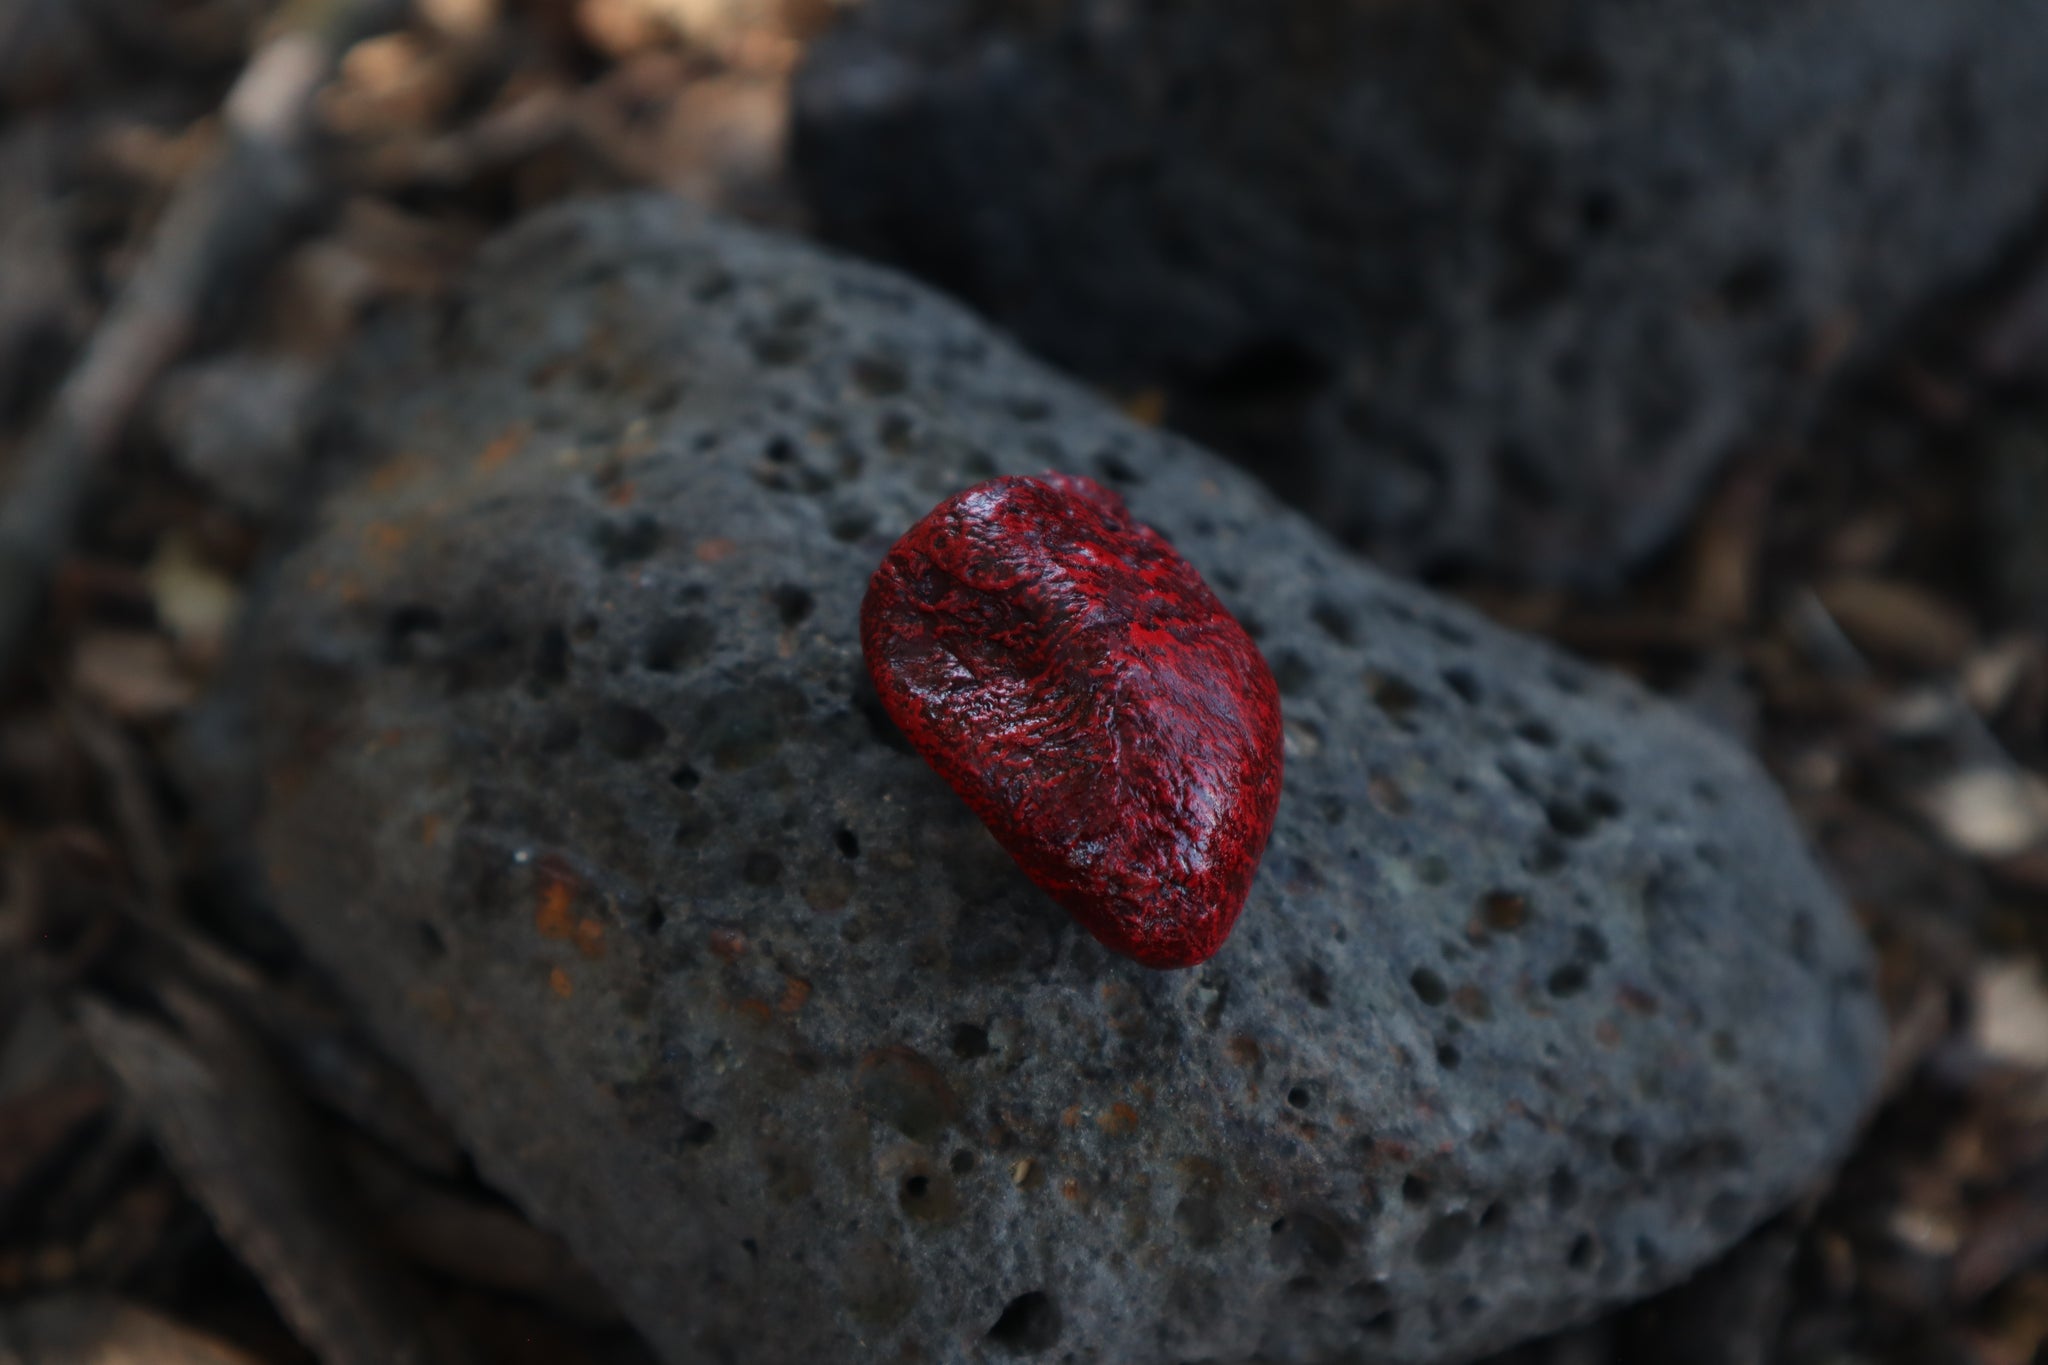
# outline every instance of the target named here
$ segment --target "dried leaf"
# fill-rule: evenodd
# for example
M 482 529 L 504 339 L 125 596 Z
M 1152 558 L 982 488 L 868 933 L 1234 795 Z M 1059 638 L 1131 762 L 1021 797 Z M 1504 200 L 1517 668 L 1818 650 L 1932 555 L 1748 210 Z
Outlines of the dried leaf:
M 387 1260 L 375 1253 L 356 1224 L 356 1212 L 332 1181 L 309 1118 L 263 1056 L 219 1010 L 182 991 L 161 993 L 183 1032 L 86 998 L 78 1006 L 81 1029 L 141 1111 L 171 1164 L 230 1244 L 264 1285 L 284 1316 L 329 1365 L 395 1365 L 462 1360 L 466 1354 L 423 1310 Z
M 67 1295 L 0 1309 L 0 1365 L 257 1365 L 255 1358 L 226 1343 L 139 1306 L 105 1295 Z
M 240 590 L 232 580 L 201 558 L 189 536 L 175 533 L 164 538 L 144 573 L 159 620 L 170 630 L 188 657 L 207 665 L 217 659 L 240 606 Z
M 1927 589 L 1902 581 L 1865 576 L 1844 575 L 1819 584 L 1814 592 L 1836 624 L 1861 649 L 1874 656 L 1914 667 L 1946 670 L 1960 665 L 1974 644 L 1974 631 L 1968 620 L 1952 604 Z
M 1973 709 L 1985 716 L 1994 716 L 2005 708 L 2029 677 L 2044 672 L 2044 660 L 2048 660 L 2048 644 L 2035 632 L 2022 632 L 2007 637 L 1971 657 L 1963 670 L 1963 692 Z
M 356 42 L 343 59 L 335 80 L 319 97 L 320 118 L 330 132 L 346 137 L 373 137 L 420 133 L 441 123 L 460 96 L 467 72 L 463 63 L 452 60 L 432 34 L 401 30 Z
M 1966 1303 L 1982 1297 L 2048 1249 L 2048 1190 L 2020 1190 L 2005 1193 L 1973 1217 L 1956 1255 L 1953 1274 L 1955 1296 Z
M 118 719 L 132 721 L 158 720 L 179 712 L 195 701 L 198 688 L 182 667 L 170 640 L 152 633 L 107 630 L 91 633 L 78 642 L 72 659 L 71 680 L 78 689 Z
M 620 1320 L 616 1306 L 557 1238 L 535 1227 L 509 1208 L 458 1195 L 399 1166 L 365 1143 L 348 1147 L 349 1167 L 380 1228 L 384 1241 L 409 1259 L 461 1283 L 537 1300 L 571 1317 L 587 1322 L 610 1323 Z
M 1971 984 L 1971 1039 L 1978 1050 L 1988 1058 L 2026 1067 L 2048 1070 L 2048 986 L 2044 986 L 2039 962 L 2030 956 L 1987 960 L 1979 967 Z
M 1943 777 L 1915 794 L 1915 804 L 1953 847 L 1977 857 L 1998 858 L 2019 854 L 2048 837 L 2048 785 L 2038 776 L 2002 766 L 1978 766 Z
M 1689 549 L 1686 616 L 1719 627 L 1740 627 L 1749 619 L 1756 590 L 1757 563 L 1773 489 L 1770 469 L 1761 466 L 1742 469 L 1727 481 L 1699 519 Z
M 1875 570 L 1892 556 L 1904 538 L 1907 528 L 1905 516 L 1895 507 L 1886 506 L 1857 513 L 1827 537 L 1822 557 L 1837 570 L 1864 572 Z

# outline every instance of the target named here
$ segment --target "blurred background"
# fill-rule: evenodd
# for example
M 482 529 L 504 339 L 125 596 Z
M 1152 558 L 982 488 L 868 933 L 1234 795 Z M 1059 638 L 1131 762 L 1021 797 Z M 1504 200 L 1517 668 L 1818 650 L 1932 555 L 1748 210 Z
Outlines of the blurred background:
M 1523 1361 L 2029 1362 L 2048 1358 L 2048 728 L 2048 8 L 1989 0 L 1627 4 L 1611 0 L 449 0 L 0 0 L 0 1253 L 0 1361 L 364 1361 L 325 1313 L 350 1266 L 320 1257 L 321 1199 L 266 1175 L 265 1142 L 309 1152 L 375 1225 L 378 1250 L 435 1326 L 486 1360 L 637 1361 L 651 1358 L 569 1256 L 482 1183 L 406 1079 L 370 1049 L 285 936 L 196 845 L 173 753 L 224 660 L 252 574 L 304 514 L 305 423 L 330 366 L 378 310 L 440 295 L 489 233 L 543 203 L 648 186 L 900 266 L 957 295 L 1145 422 L 1181 429 L 1239 461 L 1361 553 L 1685 702 L 1761 756 L 1877 942 L 1894 1041 L 1886 1103 L 1844 1171 L 1688 1287 L 1514 1356 Z M 228 1003 L 214 1057 L 247 1084 L 198 1100 L 91 1020 L 91 1001 L 187 991 Z

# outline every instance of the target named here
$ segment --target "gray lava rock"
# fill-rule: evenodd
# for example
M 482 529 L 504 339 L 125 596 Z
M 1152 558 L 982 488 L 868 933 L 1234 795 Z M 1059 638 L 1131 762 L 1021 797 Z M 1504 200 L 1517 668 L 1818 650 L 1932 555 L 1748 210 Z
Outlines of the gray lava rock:
M 1752 761 L 1646 693 L 1356 564 L 1230 466 L 1174 437 L 1134 426 L 909 281 L 641 197 L 550 211 L 492 245 L 459 298 L 367 342 L 321 439 L 365 470 L 327 502 L 313 539 L 284 563 L 251 636 L 266 795 L 257 838 L 282 913 L 472 1144 L 483 1169 L 568 1240 L 673 1361 L 1046 1358 L 1085 1361 L 1460 1359 L 1673 1282 L 1797 1193 L 1840 1152 L 1874 1088 L 1882 1040 L 1864 944 Z M 944 494 L 995 473 L 1051 467 L 1102 476 L 1187 554 L 1263 643 L 1284 692 L 1289 770 L 1277 830 L 1235 938 L 1200 970 L 1155 973 L 1109 955 L 1036 890 L 880 715 L 857 650 L 856 606 L 886 545 Z
M 1106 383 L 1175 386 L 1174 420 L 1248 461 L 1344 537 L 1400 562 L 1465 561 L 1515 576 L 1607 578 L 1664 541 L 1731 446 L 1797 414 L 1817 378 L 1892 328 L 1915 303 L 1986 263 L 2048 193 L 2038 131 L 2048 119 L 2048 8 L 1990 0 L 1839 0 L 1826 4 L 1590 0 L 1247 4 L 1239 0 L 1073 0 L 1025 5 L 870 0 L 812 49 L 798 85 L 796 157 L 826 235 L 941 282 L 1059 362 Z
M 193 362 L 167 374 L 153 405 L 157 429 L 182 471 L 207 484 L 213 493 L 253 516 L 266 519 L 287 506 L 302 479 L 303 425 L 322 378 L 318 366 L 296 358 L 236 353 Z

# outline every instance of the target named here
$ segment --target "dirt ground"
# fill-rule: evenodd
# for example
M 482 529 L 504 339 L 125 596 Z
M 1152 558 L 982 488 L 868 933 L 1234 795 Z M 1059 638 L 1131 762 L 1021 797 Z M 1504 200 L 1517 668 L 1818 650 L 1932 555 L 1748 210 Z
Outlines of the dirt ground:
M 326 364 L 374 310 L 441 291 L 483 236 L 536 204 L 623 187 L 664 186 L 780 229 L 805 228 L 781 159 L 786 83 L 831 0 L 425 0 L 394 30 L 390 5 L 328 0 L 270 10 L 264 0 L 19 0 L 0 15 L 0 522 L 0 1361 L 376 1362 L 394 1338 L 434 1344 L 432 1359 L 571 1362 L 650 1359 L 596 1285 L 484 1183 L 402 1075 L 368 1048 L 291 943 L 197 839 L 174 759 L 184 720 L 222 663 L 249 575 L 286 522 L 302 453 L 291 436 Z M 1533 1361 L 2029 1362 L 2048 1359 L 2048 838 L 2048 233 L 1884 346 L 1887 358 L 1838 388 L 1817 428 L 1757 441 L 1733 463 L 1680 542 L 1617 595 L 1599 600 L 1493 582 L 1444 583 L 1491 614 L 1689 702 L 1762 755 L 1877 943 L 1894 1044 L 1886 1100 L 1845 1168 L 1687 1287 L 1511 1356 Z M 331 1235 L 344 1205 L 371 1230 L 370 1258 L 340 1254 Z M 1156 391 L 1114 395 L 1142 418 L 1172 421 Z

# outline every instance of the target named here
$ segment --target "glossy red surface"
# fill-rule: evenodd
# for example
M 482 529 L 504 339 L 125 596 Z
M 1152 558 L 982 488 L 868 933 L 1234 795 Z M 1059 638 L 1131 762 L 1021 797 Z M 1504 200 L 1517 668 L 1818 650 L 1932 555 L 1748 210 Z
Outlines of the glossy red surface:
M 945 500 L 892 546 L 870 583 L 861 611 L 862 649 L 885 708 L 914 746 L 981 818 L 1026 872 L 1105 945 L 1150 967 L 1194 966 L 1218 952 L 1238 918 L 1274 822 L 1283 777 L 1278 689 L 1255 644 L 1194 570 L 1158 533 L 1132 519 L 1119 496 L 1082 476 L 1051 474 L 993 479 Z

